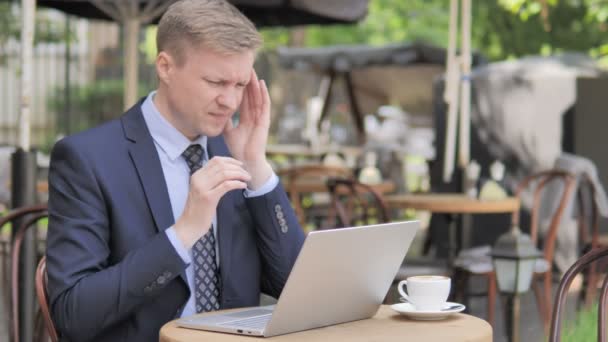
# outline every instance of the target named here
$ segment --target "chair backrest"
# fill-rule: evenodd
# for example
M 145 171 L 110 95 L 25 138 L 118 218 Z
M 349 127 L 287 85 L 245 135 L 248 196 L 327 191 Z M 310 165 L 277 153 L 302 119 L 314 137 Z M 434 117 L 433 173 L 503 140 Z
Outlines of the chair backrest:
M 0 222 L 0 227 L 9 222 L 22 222 L 13 235 L 14 236 L 11 251 L 11 309 L 10 328 L 13 341 L 18 342 L 20 338 L 19 333 L 19 288 L 20 290 L 19 278 L 21 247 L 26 234 L 29 228 L 34 226 L 40 220 L 48 216 L 47 205 L 36 205 L 38 206 L 25 207 L 14 210 L 4 217 Z
M 42 312 L 44 323 L 47 330 L 48 335 L 52 342 L 58 342 L 58 335 L 51 317 L 48 302 L 47 284 L 46 261 L 46 257 L 43 256 L 40 261 L 37 268 L 36 273 L 36 292 L 41 312 Z
M 579 234 L 582 244 L 592 250 L 600 246 L 599 236 L 599 212 L 598 205 L 596 201 L 596 189 L 594 184 L 587 173 L 583 173 L 580 179 L 577 194 L 579 217 Z M 586 225 L 590 223 L 590 228 Z
M 283 178 L 286 178 L 288 186 L 292 182 L 308 178 L 313 179 L 333 177 L 342 177 L 347 178 L 352 177 L 352 171 L 347 168 L 336 166 L 331 166 L 320 164 L 306 164 L 304 165 L 298 165 L 278 170 L 277 175 Z
M 561 182 L 562 186 L 558 189 L 562 190 L 555 196 L 559 198 L 558 205 L 551 217 L 549 227 L 544 238 L 542 249 L 544 257 L 550 264 L 553 260 L 556 240 L 558 229 L 566 207 L 573 194 L 576 184 L 576 177 L 567 172 L 558 170 L 549 170 L 537 173 L 527 177 L 520 182 L 516 190 L 516 196 L 521 198 L 523 191 L 529 188 L 533 190 L 533 203 L 531 213 L 530 234 L 532 241 L 536 244 L 538 240 L 538 220 L 542 197 L 543 190 L 546 190 L 546 186 L 554 182 Z M 512 213 L 512 224 L 519 226 L 520 222 L 520 214 L 519 211 Z
M 575 277 L 583 270 L 591 264 L 597 262 L 602 259 L 608 258 L 608 247 L 605 247 L 592 250 L 581 257 L 569 268 L 562 278 L 557 291 L 553 308 L 549 338 L 549 342 L 557 342 L 561 341 L 561 329 L 562 313 L 570 286 Z M 606 277 L 603 284 L 598 307 L 598 337 L 597 341 L 606 342 L 606 309 L 608 306 L 608 277 Z
M 307 165 L 300 165 L 278 170 L 277 173 L 281 178 L 286 190 L 289 194 L 291 202 L 295 210 L 301 224 L 305 223 L 305 215 L 303 207 L 300 200 L 301 195 L 318 192 L 310 189 L 322 189 L 322 192 L 326 192 L 325 181 L 331 177 L 352 178 L 353 176 L 352 171 L 347 168 L 335 166 L 331 166 L 320 164 L 309 164 Z
M 382 196 L 370 186 L 359 182 L 353 179 L 337 178 L 329 178 L 326 184 L 331 197 L 331 203 L 329 215 L 329 220 L 331 228 L 353 226 L 362 224 L 383 223 L 389 222 L 388 208 Z

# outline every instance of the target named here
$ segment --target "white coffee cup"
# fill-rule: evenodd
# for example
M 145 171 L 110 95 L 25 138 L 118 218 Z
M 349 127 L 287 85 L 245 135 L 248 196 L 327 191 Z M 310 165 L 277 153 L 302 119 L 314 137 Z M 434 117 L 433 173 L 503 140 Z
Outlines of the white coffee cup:
M 449 277 L 433 275 L 426 275 L 422 276 L 413 276 L 401 281 L 398 285 L 398 290 L 401 296 L 405 298 L 410 303 L 419 311 L 440 311 L 447 301 L 450 292 L 451 284 L 451 280 Z M 407 292 L 403 289 L 404 285 L 406 286 Z

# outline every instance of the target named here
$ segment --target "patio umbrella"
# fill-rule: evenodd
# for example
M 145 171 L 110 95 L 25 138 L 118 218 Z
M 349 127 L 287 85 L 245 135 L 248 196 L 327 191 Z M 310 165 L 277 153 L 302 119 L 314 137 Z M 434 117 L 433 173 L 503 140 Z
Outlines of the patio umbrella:
M 67 13 L 86 18 L 110 20 L 121 23 L 124 28 L 124 80 L 125 84 L 124 103 L 125 108 L 132 105 L 137 99 L 138 62 L 137 57 L 137 39 L 142 25 L 157 23 L 164 12 L 176 0 L 38 0 L 38 5 L 57 9 Z M 308 24 L 348 23 L 355 22 L 366 15 L 368 0 L 338 0 L 330 1 L 308 0 L 229 0 L 258 26 L 288 26 Z

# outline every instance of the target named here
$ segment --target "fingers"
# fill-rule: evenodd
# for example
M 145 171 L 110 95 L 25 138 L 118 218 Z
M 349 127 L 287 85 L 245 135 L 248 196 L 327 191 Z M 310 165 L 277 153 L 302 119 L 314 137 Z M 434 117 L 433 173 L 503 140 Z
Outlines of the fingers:
M 246 189 L 248 185 L 244 182 L 236 180 L 225 180 L 212 189 L 211 192 L 213 196 L 217 196 L 218 198 L 222 196 L 226 193 L 233 190 L 242 189 Z
M 264 80 L 259 81 L 261 82 L 260 90 L 261 88 L 262 108 L 262 113 L 270 113 L 270 102 L 271 102 L 268 89 L 266 84 Z
M 256 110 L 256 114 L 260 107 L 262 102 L 259 80 L 255 71 L 256 70 L 252 70 L 252 78 L 250 82 L 251 86 L 251 98 L 252 102 L 251 103 Z
M 232 119 L 228 120 L 227 120 L 223 130 L 223 134 L 227 134 L 229 135 L 234 128 L 234 126 L 232 120 Z
M 214 157 L 202 168 L 192 175 L 191 184 L 198 192 L 205 192 L 214 189 L 226 181 L 234 180 L 246 183 L 251 180 L 251 176 L 243 167 L 243 163 L 233 158 L 227 157 Z

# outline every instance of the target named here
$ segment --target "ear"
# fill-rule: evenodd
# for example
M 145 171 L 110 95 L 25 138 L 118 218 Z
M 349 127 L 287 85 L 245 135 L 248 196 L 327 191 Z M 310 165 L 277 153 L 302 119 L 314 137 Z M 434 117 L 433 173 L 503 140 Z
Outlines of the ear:
M 155 62 L 156 70 L 158 76 L 161 82 L 169 84 L 170 80 L 170 76 L 176 67 L 174 58 L 165 51 L 161 51 L 158 55 Z

